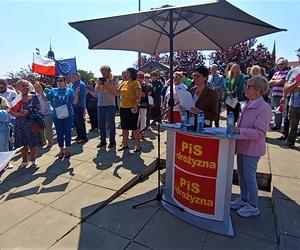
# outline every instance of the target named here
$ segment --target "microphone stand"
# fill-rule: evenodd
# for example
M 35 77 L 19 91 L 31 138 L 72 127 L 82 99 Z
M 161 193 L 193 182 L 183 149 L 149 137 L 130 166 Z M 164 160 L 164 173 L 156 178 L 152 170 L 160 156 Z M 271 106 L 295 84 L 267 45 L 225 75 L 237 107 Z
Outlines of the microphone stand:
M 157 158 L 156 167 L 158 171 L 157 188 L 157 193 L 155 198 L 148 200 L 138 204 L 132 206 L 133 210 L 134 209 L 140 206 L 144 205 L 153 201 L 157 201 L 160 202 L 162 201 L 172 206 L 177 208 L 182 211 L 184 211 L 184 209 L 164 199 L 163 198 L 163 192 L 162 188 L 160 184 L 161 180 L 161 168 L 160 159 L 161 161 L 160 154 L 160 124 L 157 120 L 163 116 L 171 110 L 173 110 L 173 107 L 174 107 L 180 103 L 181 102 L 177 102 L 177 103 L 169 109 L 164 112 L 153 120 L 153 122 L 151 123 L 145 128 L 140 132 L 142 132 L 146 129 L 151 125 L 157 122 L 158 142 Z

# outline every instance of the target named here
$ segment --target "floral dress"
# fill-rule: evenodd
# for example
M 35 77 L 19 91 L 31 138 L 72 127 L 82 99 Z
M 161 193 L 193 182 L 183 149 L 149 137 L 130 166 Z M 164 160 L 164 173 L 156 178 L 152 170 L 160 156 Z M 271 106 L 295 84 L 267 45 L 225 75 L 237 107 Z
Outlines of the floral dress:
M 39 133 L 33 133 L 31 130 L 31 126 L 27 118 L 28 117 L 16 117 L 15 134 L 15 147 L 18 148 L 24 146 L 26 146 L 33 147 L 42 145 L 42 141 L 41 134 Z M 24 110 L 29 110 L 30 106 L 31 107 L 39 109 L 40 108 L 40 104 L 37 96 L 33 94 L 32 98 L 28 99 L 25 103 L 24 100 L 22 106 Z

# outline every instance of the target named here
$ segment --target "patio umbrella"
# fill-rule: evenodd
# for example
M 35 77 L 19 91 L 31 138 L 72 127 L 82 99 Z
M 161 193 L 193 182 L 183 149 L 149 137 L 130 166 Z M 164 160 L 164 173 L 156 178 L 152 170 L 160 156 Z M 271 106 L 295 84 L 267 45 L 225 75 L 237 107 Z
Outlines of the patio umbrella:
M 170 105 L 172 108 L 174 104 L 173 93 L 173 51 L 198 49 L 205 50 L 223 50 L 242 41 L 272 33 L 285 30 L 273 26 L 254 17 L 246 13 L 224 0 L 211 0 L 195 5 L 159 8 L 148 11 L 90 20 L 68 23 L 74 28 L 81 32 L 88 40 L 90 49 L 108 49 L 125 50 L 143 52 L 149 54 L 155 54 L 163 52 L 170 52 Z M 173 119 L 173 112 L 171 112 L 171 123 Z

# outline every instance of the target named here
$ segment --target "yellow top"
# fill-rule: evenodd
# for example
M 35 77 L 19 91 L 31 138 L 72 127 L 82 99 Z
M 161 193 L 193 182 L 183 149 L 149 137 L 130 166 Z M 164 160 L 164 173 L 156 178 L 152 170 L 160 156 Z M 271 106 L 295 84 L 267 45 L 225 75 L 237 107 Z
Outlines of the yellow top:
M 119 87 L 121 101 L 120 103 L 120 107 L 125 108 L 131 108 L 137 105 L 138 105 L 137 95 L 136 94 L 135 90 L 137 89 L 141 89 L 141 87 L 140 83 L 136 80 L 132 81 L 124 81 Z
M 0 105 L 0 109 L 3 109 L 3 107 L 7 107 L 8 109 L 9 105 L 7 99 L 3 97 L 0 98 L 1 100 Z
M 112 93 L 109 87 L 102 85 L 98 86 L 100 87 L 99 90 L 104 92 L 107 93 L 111 93 L 112 95 Z M 109 83 L 110 84 L 114 83 L 112 82 L 114 78 L 112 74 L 110 73 L 109 79 L 108 77 L 107 80 Z

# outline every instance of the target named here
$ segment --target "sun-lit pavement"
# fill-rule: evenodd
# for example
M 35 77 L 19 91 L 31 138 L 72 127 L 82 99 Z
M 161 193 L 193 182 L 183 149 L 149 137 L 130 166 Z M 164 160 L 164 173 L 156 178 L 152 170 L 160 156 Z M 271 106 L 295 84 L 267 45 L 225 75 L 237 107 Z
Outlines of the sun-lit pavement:
M 259 192 L 261 214 L 258 218 L 245 219 L 238 216 L 232 211 L 234 228 L 236 235 L 234 239 L 214 234 L 194 227 L 181 221 L 170 214 L 154 202 L 146 206 L 136 209 L 132 209 L 132 205 L 155 196 L 156 181 L 157 173 L 153 174 L 149 179 L 139 184 L 91 217 L 87 221 L 80 223 L 81 219 L 92 212 L 96 207 L 156 159 L 157 150 L 156 131 L 154 127 L 147 133 L 143 142 L 142 153 L 134 154 L 131 150 L 123 152 L 118 152 L 114 149 L 95 148 L 99 141 L 96 133 L 90 134 L 88 142 L 84 145 L 73 144 L 71 148 L 72 156 L 70 160 L 59 160 L 57 156 L 58 150 L 57 146 L 39 151 L 41 156 L 37 159 L 38 168 L 28 167 L 24 169 L 16 169 L 20 161 L 18 154 L 13 163 L 14 168 L 4 172 L 0 178 L 0 249 L 145 249 L 279 249 L 299 249 L 300 241 L 300 162 L 300 150 L 283 149 L 278 145 L 278 141 L 273 139 L 280 135 L 276 132 L 269 132 L 268 137 L 268 153 L 261 161 L 260 169 L 271 169 L 273 187 L 272 192 Z M 166 132 L 162 136 L 161 149 L 162 157 L 165 157 Z M 238 187 L 233 185 L 233 197 L 238 193 Z M 120 132 L 118 128 L 117 142 L 121 141 Z M 130 146 L 133 150 L 133 140 Z

